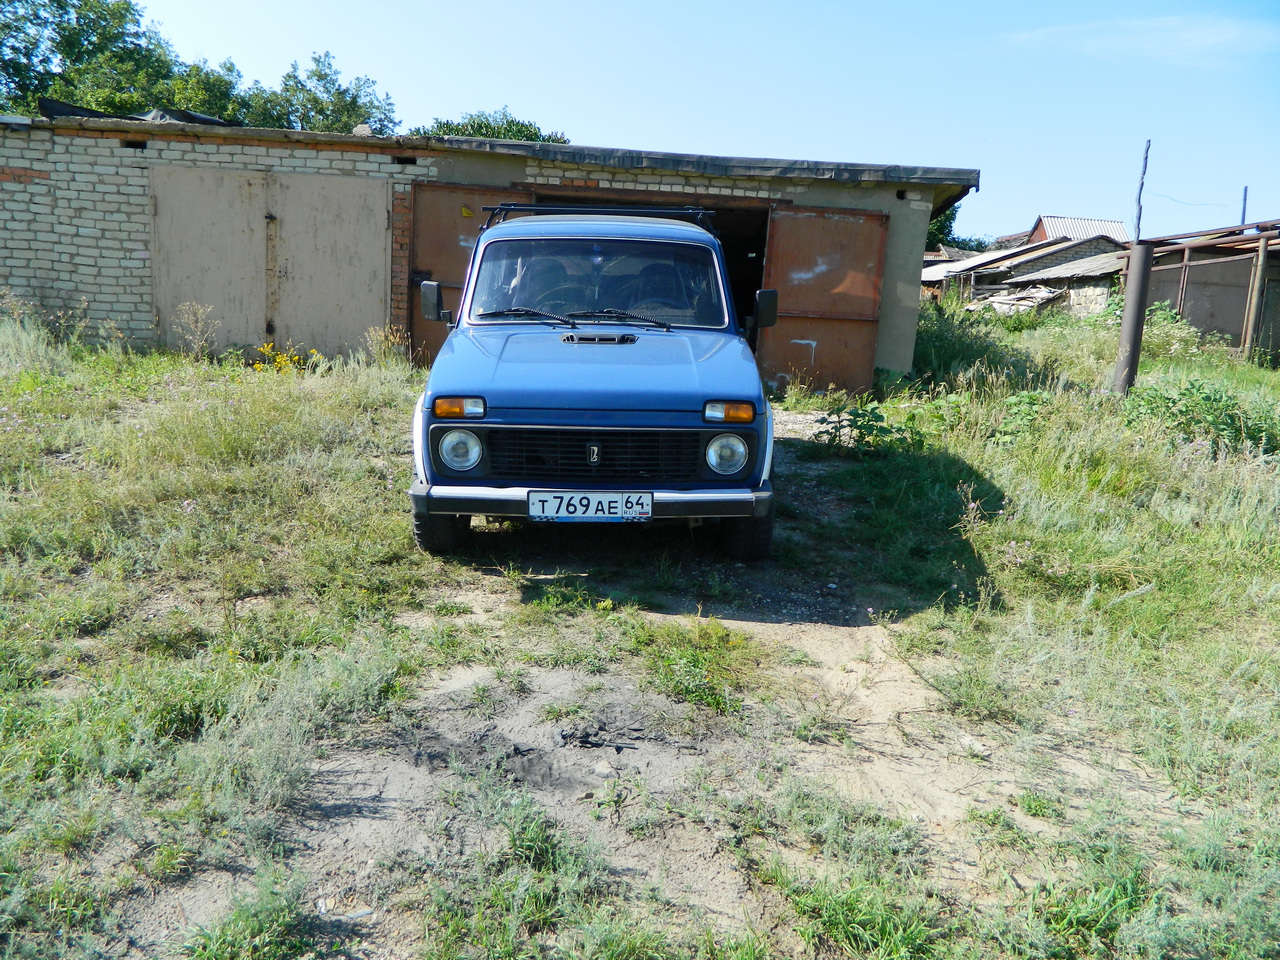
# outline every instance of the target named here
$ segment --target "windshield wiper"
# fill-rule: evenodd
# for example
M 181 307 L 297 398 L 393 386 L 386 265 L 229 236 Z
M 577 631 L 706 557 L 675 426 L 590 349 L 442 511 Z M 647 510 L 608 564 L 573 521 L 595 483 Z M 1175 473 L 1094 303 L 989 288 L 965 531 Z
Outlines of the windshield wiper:
M 503 309 L 482 312 L 475 315 L 476 319 L 486 319 L 506 316 L 515 317 L 532 317 L 563 324 L 575 329 L 577 325 L 572 319 L 557 314 L 526 307 L 511 307 Z
M 639 321 L 653 325 L 665 330 L 671 330 L 671 324 L 663 320 L 638 314 L 615 308 L 604 308 L 600 309 L 569 312 L 568 317 L 580 318 L 593 317 L 603 317 L 615 319 Z

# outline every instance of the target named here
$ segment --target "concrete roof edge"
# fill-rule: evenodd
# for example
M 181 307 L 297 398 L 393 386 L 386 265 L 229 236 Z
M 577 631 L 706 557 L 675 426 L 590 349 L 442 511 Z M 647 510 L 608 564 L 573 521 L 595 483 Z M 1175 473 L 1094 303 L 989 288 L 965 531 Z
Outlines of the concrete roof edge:
M 977 188 L 980 174 L 978 169 L 713 156 L 535 142 L 494 140 L 459 137 L 380 137 L 279 129 L 90 118 L 59 118 L 54 121 L 34 119 L 31 127 L 63 131 L 86 130 L 233 139 L 241 137 L 298 144 L 315 143 L 361 148 L 482 152 L 608 167 L 666 170 L 710 176 L 812 179 L 844 182 L 914 183 Z
M 973 187 L 978 186 L 980 171 L 976 169 L 778 159 L 772 158 L 716 156 L 536 142 L 491 140 L 459 137 L 431 138 L 434 143 L 459 149 L 511 154 L 565 162 L 636 169 L 663 169 L 714 176 L 746 176 L 821 179 L 837 181 L 940 184 Z

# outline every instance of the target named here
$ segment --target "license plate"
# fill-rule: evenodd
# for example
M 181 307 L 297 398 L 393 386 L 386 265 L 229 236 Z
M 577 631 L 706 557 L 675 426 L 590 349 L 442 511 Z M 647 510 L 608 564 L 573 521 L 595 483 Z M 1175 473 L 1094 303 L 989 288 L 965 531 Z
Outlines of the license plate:
M 528 494 L 529 519 L 543 521 L 576 522 L 620 522 L 649 520 L 652 515 L 652 492 L 609 492 L 587 493 L 563 491 L 533 491 Z

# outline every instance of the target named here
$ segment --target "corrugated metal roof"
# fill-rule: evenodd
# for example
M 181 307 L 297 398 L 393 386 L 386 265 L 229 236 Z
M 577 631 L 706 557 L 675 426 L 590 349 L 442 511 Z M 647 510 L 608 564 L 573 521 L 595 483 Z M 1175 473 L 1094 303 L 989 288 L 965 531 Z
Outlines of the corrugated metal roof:
M 1010 278 L 1005 282 L 1011 284 L 1026 284 L 1093 276 L 1103 276 L 1120 271 L 1123 265 L 1118 251 L 1114 253 L 1109 252 L 1057 265 Z
M 1038 221 L 1044 225 L 1046 237 L 1079 240 L 1101 235 L 1109 237 L 1123 243 L 1128 243 L 1130 239 L 1123 221 L 1113 220 L 1041 215 Z
M 985 251 L 965 260 L 929 267 L 922 271 L 922 282 L 936 282 L 953 275 L 973 272 L 1006 260 L 1018 259 L 1031 253 L 1065 245 L 1062 240 L 1055 238 L 1011 249 Z
M 1009 257 L 982 269 L 978 272 L 1014 269 L 1024 263 L 1035 262 L 1046 256 L 1069 250 L 1097 240 L 1102 240 L 1114 243 L 1117 250 L 1123 249 L 1123 245 L 1109 237 L 1101 235 L 1095 235 L 1083 239 L 1048 241 L 1052 245 L 1034 249 L 1029 249 L 1025 252 L 1018 255 Z M 1082 257 L 1077 259 L 1086 259 Z

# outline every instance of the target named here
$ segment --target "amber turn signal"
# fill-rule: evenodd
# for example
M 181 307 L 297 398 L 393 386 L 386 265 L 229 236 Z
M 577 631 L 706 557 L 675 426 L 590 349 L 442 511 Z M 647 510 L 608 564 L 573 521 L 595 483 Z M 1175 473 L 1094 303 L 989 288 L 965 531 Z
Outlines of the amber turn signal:
M 712 401 L 705 404 L 704 409 L 704 419 L 711 422 L 724 423 L 748 423 L 753 422 L 755 415 L 755 409 L 753 404 L 748 402 L 734 402 Z
M 484 416 L 486 411 L 484 398 L 442 397 L 434 398 L 432 409 L 434 416 L 441 419 L 480 418 Z

